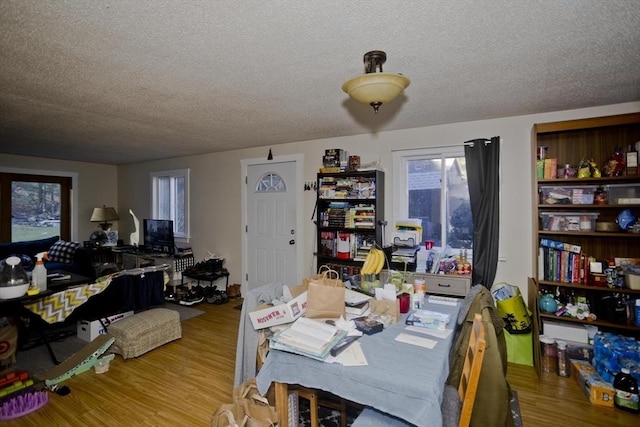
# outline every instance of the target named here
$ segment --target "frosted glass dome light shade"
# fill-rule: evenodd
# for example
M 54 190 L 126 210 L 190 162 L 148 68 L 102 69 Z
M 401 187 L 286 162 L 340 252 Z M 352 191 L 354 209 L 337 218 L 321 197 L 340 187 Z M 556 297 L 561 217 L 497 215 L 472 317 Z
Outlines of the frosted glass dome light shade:
M 364 55 L 365 69 L 365 74 L 358 76 L 347 81 L 342 86 L 342 90 L 355 100 L 362 103 L 371 105 L 376 113 L 381 105 L 395 99 L 410 84 L 410 80 L 401 74 L 387 73 L 382 72 L 382 65 L 386 59 L 386 54 L 381 51 L 372 51 Z

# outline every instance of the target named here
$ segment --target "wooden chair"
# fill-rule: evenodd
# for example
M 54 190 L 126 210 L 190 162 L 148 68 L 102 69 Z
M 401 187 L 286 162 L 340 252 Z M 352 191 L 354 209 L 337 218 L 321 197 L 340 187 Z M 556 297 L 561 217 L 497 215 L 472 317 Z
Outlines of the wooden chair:
M 340 411 L 340 421 L 341 427 L 346 427 L 347 416 L 346 413 L 347 402 L 345 400 L 326 392 L 319 390 L 308 388 L 298 385 L 288 385 L 289 392 L 295 392 L 299 398 L 303 398 L 309 401 L 310 409 L 310 427 L 318 427 L 318 410 L 319 406 L 326 407 Z M 256 360 L 256 367 L 258 372 L 261 369 L 268 352 L 268 346 L 265 348 L 262 344 L 267 341 L 263 332 L 259 334 L 259 343 Z M 361 409 L 360 405 L 352 404 Z
M 470 423 L 473 408 L 480 376 L 486 343 L 485 338 L 485 329 L 481 315 L 476 313 L 474 319 L 473 325 L 466 354 L 461 378 L 458 390 L 458 394 L 462 402 L 462 407 L 460 415 L 459 427 L 468 427 Z
M 296 385 L 289 385 L 289 390 L 297 392 L 298 397 L 309 400 L 310 406 L 310 427 L 318 427 L 318 410 L 319 406 L 326 407 L 340 411 L 340 421 L 341 427 L 346 427 L 346 401 L 336 396 L 334 396 L 320 390 L 312 389 Z

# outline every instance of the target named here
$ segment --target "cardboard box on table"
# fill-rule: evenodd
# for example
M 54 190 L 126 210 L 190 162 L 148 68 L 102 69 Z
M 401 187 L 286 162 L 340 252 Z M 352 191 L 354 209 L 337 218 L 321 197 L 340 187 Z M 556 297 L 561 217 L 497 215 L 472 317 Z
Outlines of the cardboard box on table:
M 293 297 L 289 302 L 278 305 L 267 304 L 263 304 L 257 307 L 248 314 L 253 326 L 257 330 L 292 322 L 299 318 L 306 312 L 307 306 L 307 286 L 302 286 L 291 287 L 290 290 Z
M 134 311 L 129 311 L 125 312 L 92 321 L 88 320 L 81 320 L 77 322 L 77 337 L 82 340 L 87 342 L 91 342 L 99 335 L 106 333 L 105 325 L 108 329 L 108 325 L 133 315 Z

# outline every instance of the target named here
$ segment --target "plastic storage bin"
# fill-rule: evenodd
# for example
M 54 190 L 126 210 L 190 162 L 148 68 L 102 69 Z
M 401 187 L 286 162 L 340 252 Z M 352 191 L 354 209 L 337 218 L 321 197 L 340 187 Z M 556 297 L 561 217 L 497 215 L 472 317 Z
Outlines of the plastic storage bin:
M 610 204 L 636 204 L 640 203 L 640 184 L 636 183 L 637 184 L 613 184 L 607 185 L 608 199 Z
M 595 231 L 595 224 L 599 215 L 598 213 L 578 212 L 540 212 L 541 222 L 541 229 L 545 231 L 567 231 L 586 232 Z
M 575 204 L 579 205 L 586 204 L 593 204 L 594 200 L 594 196 L 597 186 L 540 186 L 541 199 L 539 203 L 551 205 L 562 204 Z

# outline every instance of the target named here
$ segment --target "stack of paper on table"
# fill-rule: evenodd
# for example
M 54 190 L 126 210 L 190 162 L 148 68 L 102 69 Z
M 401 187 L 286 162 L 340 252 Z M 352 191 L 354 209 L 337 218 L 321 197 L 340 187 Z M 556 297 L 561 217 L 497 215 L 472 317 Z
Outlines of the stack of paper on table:
M 299 318 L 287 329 L 275 335 L 270 341 L 270 348 L 281 350 L 298 354 L 324 361 L 333 346 L 346 336 L 346 332 L 335 327 L 312 319 L 304 318 Z

